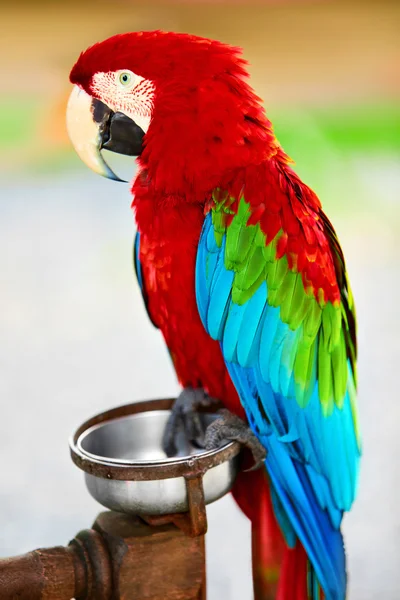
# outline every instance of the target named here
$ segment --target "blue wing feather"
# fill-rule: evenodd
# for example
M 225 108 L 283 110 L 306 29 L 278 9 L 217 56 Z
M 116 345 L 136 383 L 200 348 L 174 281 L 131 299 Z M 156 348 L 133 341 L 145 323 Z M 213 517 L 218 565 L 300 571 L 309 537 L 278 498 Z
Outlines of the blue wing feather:
M 223 354 L 226 360 L 234 362 L 234 361 L 238 362 L 237 353 L 237 347 L 239 335 L 245 313 L 247 308 L 246 305 L 231 304 L 229 313 L 224 330 L 222 346 L 223 346 Z
M 260 344 L 260 353 L 259 362 L 262 378 L 267 383 L 270 381 L 269 376 L 269 362 L 276 331 L 279 325 L 279 309 L 268 305 L 262 329 Z
M 238 332 L 237 347 L 237 359 L 239 364 L 244 367 L 249 367 L 254 360 L 255 354 L 258 350 L 256 339 L 256 333 L 259 326 L 260 320 L 265 307 L 267 294 L 266 283 L 263 283 L 245 305 L 245 312 L 242 318 L 241 326 Z M 234 316 L 230 314 L 227 321 L 234 320 Z
M 225 322 L 226 312 L 228 311 L 231 294 L 231 289 L 234 277 L 234 273 L 225 269 L 223 262 L 223 254 L 220 254 L 218 259 L 214 267 L 214 273 L 211 282 L 211 287 L 210 300 L 207 311 L 207 330 L 213 339 L 221 339 Z
M 133 250 L 133 258 L 134 266 L 139 286 L 143 294 L 143 280 L 142 271 L 139 254 L 140 250 L 140 234 L 138 231 L 135 236 Z

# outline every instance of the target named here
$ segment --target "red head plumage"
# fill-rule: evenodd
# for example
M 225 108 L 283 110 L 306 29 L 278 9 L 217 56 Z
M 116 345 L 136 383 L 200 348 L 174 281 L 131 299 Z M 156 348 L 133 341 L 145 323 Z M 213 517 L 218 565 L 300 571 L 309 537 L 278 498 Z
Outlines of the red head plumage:
M 128 69 L 160 86 L 179 81 L 188 85 L 197 85 L 201 80 L 212 78 L 229 71 L 240 77 L 246 76 L 245 62 L 241 57 L 241 50 L 223 43 L 187 34 L 156 31 L 149 32 L 134 32 L 115 35 L 102 42 L 94 44 L 81 54 L 70 75 L 71 82 L 80 84 L 84 88 L 89 88 L 92 76 L 97 72 L 105 72 Z
M 119 96 L 106 96 L 104 79 L 128 70 L 140 78 L 142 96 L 134 101 L 135 110 L 149 113 L 149 126 L 145 138 L 145 146 L 140 161 L 160 187 L 170 191 L 196 190 L 200 194 L 218 184 L 225 173 L 239 167 L 260 162 L 277 151 L 277 142 L 257 96 L 246 81 L 247 75 L 246 63 L 242 57 L 240 49 L 220 42 L 185 34 L 169 33 L 154 31 L 119 34 L 94 45 L 81 54 L 70 75 L 71 82 L 77 84 L 91 95 L 122 112 L 127 112 Z

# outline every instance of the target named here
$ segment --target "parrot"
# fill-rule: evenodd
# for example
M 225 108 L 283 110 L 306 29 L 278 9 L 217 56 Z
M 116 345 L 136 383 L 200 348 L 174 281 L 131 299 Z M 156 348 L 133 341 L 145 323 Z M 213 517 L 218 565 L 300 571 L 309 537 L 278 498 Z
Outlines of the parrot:
M 224 408 L 204 433 L 205 448 L 215 447 L 224 439 L 240 441 L 255 464 L 239 474 L 232 494 L 251 522 L 254 593 L 256 600 L 345 600 L 347 592 L 346 554 L 341 529 L 343 514 L 350 510 L 357 492 L 361 445 L 357 398 L 357 355 L 355 306 L 343 254 L 334 229 L 315 194 L 292 169 L 292 162 L 279 143 L 261 101 L 249 83 L 248 64 L 239 47 L 185 33 L 147 31 L 117 34 L 82 51 L 69 75 L 73 86 L 67 108 L 67 127 L 71 142 L 82 161 L 96 173 L 115 180 L 121 180 L 105 161 L 102 149 L 136 158 L 137 171 L 131 184 L 133 210 L 137 228 L 134 250 L 136 273 L 148 315 L 163 336 L 182 390 L 173 409 L 163 442 L 171 453 L 176 428 L 183 425 L 192 440 L 201 436 L 197 409 L 219 400 Z

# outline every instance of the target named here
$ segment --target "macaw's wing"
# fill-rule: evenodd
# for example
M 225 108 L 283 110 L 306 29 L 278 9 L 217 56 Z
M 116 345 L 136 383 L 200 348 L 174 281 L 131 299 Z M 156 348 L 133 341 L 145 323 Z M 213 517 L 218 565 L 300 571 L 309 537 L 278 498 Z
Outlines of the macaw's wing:
M 136 275 L 139 286 L 141 290 L 143 299 L 148 316 L 153 325 L 158 328 L 151 315 L 149 310 L 148 301 L 148 297 L 146 289 L 145 281 L 143 276 L 141 263 L 140 260 L 140 234 L 138 231 L 135 236 L 133 248 L 133 261 Z
M 220 341 L 225 362 L 245 408 L 251 426 L 268 450 L 266 465 L 277 496 L 295 532 L 304 545 L 328 598 L 341 598 L 345 588 L 344 553 L 339 529 L 343 511 L 350 508 L 355 495 L 360 449 L 355 392 L 355 314 L 341 250 L 332 227 L 322 211 L 315 195 L 292 174 L 292 178 L 281 175 L 265 184 L 265 193 L 245 184 L 237 196 L 217 190 L 214 194 L 212 208 L 206 217 L 198 249 L 196 269 L 196 293 L 199 312 L 205 327 L 212 338 Z M 294 538 L 286 531 L 288 541 Z

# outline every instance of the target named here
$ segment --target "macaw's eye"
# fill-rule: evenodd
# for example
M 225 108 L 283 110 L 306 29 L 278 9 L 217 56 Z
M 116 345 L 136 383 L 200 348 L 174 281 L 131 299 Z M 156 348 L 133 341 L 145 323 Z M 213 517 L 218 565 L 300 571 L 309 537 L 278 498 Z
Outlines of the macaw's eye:
M 132 81 L 132 73 L 128 72 L 121 72 L 119 76 L 119 80 L 122 85 L 126 87 L 130 85 Z

